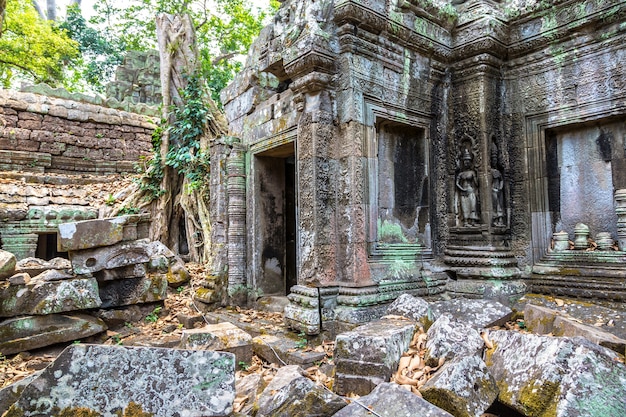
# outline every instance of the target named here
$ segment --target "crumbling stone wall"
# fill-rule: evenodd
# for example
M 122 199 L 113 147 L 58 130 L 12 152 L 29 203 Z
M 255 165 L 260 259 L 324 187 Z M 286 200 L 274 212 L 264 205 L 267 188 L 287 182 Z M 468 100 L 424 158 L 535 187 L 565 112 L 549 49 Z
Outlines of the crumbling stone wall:
M 134 172 L 136 163 L 151 153 L 151 135 L 155 126 L 153 120 L 148 117 L 92 104 L 45 96 L 39 94 L 0 90 L 0 170 L 19 170 L 41 172 L 70 173 L 111 173 Z

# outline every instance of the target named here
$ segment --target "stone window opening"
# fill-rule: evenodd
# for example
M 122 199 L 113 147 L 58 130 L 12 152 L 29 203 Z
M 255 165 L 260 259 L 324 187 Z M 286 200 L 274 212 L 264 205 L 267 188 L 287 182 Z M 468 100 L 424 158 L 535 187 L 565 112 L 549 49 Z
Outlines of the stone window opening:
M 61 257 L 59 258 L 69 259 L 68 252 L 59 252 L 57 249 L 57 232 L 53 233 L 39 233 L 38 235 L 36 251 L 36 258 L 42 259 L 48 261 L 54 258 Z

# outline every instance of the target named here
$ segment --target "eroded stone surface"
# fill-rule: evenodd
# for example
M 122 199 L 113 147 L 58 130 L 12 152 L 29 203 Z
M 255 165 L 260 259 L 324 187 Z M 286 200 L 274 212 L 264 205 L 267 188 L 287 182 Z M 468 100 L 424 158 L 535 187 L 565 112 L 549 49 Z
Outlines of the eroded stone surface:
M 476 356 L 463 356 L 446 363 L 442 367 L 420 390 L 423 398 L 458 417 L 472 417 L 479 416 L 488 409 L 497 397 L 498 392 L 495 380 L 480 357 Z
M 0 390 L 0 416 L 9 409 L 12 404 L 16 402 L 19 398 L 22 392 L 26 386 L 39 376 L 40 372 L 36 372 L 30 375 L 29 375 L 21 380 L 14 383 L 1 389 Z
M 220 352 L 93 345 L 74 345 L 69 347 L 24 390 L 19 400 L 11 407 L 10 412 L 25 416 L 53 415 L 68 407 L 83 407 L 109 417 L 115 417 L 117 411 L 126 409 L 131 402 L 141 406 L 144 412 L 152 413 L 156 416 L 225 416 L 231 413 L 235 395 L 234 354 Z
M 468 355 L 471 356 L 479 355 L 483 349 L 484 343 L 477 330 L 465 323 L 454 319 L 449 313 L 445 313 L 437 319 L 429 329 L 427 333 L 428 337 L 426 344 L 427 351 L 426 356 L 427 360 L 436 363 L 441 357 L 446 360 L 450 360 L 456 357 Z
M 600 416 L 609 415 L 617 417 L 626 413 L 626 402 L 617 399 L 626 397 L 626 367 L 618 362 L 616 354 L 583 338 L 549 337 L 505 331 L 490 331 L 489 337 L 495 348 L 486 350 L 486 365 L 496 380 L 499 391 L 499 401 L 530 417 L 547 415 L 560 416 Z
M 433 313 L 428 302 L 424 299 L 407 294 L 401 294 L 387 309 L 386 315 L 395 315 L 407 317 L 419 323 L 426 329 L 429 327 L 436 318 Z
M 67 315 L 53 314 L 42 316 L 27 316 L 10 319 L 0 323 L 0 353 L 7 355 L 60 343 L 78 340 L 104 331 L 108 328 L 102 320 L 85 314 L 77 314 Z
M 46 271 L 52 269 L 66 271 L 71 269 L 71 262 L 67 259 L 57 257 L 48 261 L 38 258 L 28 257 L 17 262 L 16 271 L 29 273 L 33 277 Z
M 147 240 L 143 239 L 134 241 L 118 243 L 114 245 L 99 248 L 70 252 L 70 258 L 75 275 L 88 274 L 107 269 L 111 269 L 148 262 L 150 258 L 147 252 L 149 243 L 151 243 Z
M 334 415 L 334 417 L 368 417 L 373 415 L 369 409 L 384 417 L 412 417 L 416 416 L 425 417 L 452 417 L 452 415 L 414 394 L 393 383 L 381 383 L 368 395 L 360 398 L 356 401 L 344 408 Z
M 183 330 L 180 346 L 184 349 L 203 350 L 216 350 L 230 352 L 236 355 L 237 363 L 243 362 L 249 364 L 251 360 L 253 352 L 252 345 L 252 338 L 249 334 L 230 323 L 226 322 L 216 324 L 208 325 L 202 328 L 195 329 Z
M 445 313 L 449 314 L 455 319 L 477 329 L 487 328 L 493 326 L 502 325 L 512 317 L 513 311 L 508 307 L 495 300 L 481 299 L 456 298 L 451 300 L 441 301 L 432 303 L 432 309 L 436 317 L 438 317 Z
M 96 308 L 100 307 L 102 302 L 98 293 L 98 286 L 95 278 L 77 278 L 68 280 L 56 281 L 34 281 L 25 285 L 13 285 L 0 288 L 0 317 L 11 317 L 24 314 L 41 314 L 41 315 Z
M 59 224 L 58 229 L 58 238 L 57 243 L 59 251 L 74 251 L 112 245 L 122 241 L 124 236 L 124 226 L 127 221 L 126 215 L 112 218 L 87 220 L 78 222 L 72 222 Z
M 17 261 L 15 255 L 9 252 L 0 249 L 0 280 L 8 278 L 14 274 Z
M 118 280 L 101 282 L 99 294 L 102 301 L 102 308 L 107 308 L 160 301 L 166 299 L 167 289 L 167 281 L 160 273 L 141 278 L 133 278 Z
M 412 337 L 416 329 L 415 321 L 385 318 L 359 327 L 351 331 L 340 334 L 336 338 L 335 354 L 336 374 L 335 391 L 342 395 L 353 393 L 360 395 L 367 395 L 380 383 L 389 381 L 392 374 L 397 368 L 400 357 L 408 348 Z
M 331 416 L 342 408 L 346 406 L 346 402 L 334 393 L 316 384 L 309 379 L 303 376 L 303 371 L 297 364 L 281 367 L 273 379 L 263 391 L 258 401 L 258 408 L 257 417 L 286 417 Z

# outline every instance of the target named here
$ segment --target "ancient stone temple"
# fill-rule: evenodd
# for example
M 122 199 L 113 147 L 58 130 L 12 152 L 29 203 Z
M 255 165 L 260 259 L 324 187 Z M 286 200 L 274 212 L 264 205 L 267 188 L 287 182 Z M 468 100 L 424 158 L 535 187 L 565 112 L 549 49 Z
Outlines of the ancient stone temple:
M 618 301 L 626 300 L 626 73 L 626 1 L 584 0 L 476 0 L 447 2 L 436 0 L 287 0 L 253 46 L 244 70 L 222 95 L 233 139 L 214 144 L 215 179 L 212 195 L 221 209 L 218 224 L 231 297 L 243 291 L 290 296 L 285 316 L 292 326 L 312 334 L 346 323 L 358 323 L 380 314 L 388 303 L 403 293 L 432 297 L 445 291 L 461 296 L 495 298 L 508 303 L 529 290 Z M 220 175 L 228 185 L 219 186 Z

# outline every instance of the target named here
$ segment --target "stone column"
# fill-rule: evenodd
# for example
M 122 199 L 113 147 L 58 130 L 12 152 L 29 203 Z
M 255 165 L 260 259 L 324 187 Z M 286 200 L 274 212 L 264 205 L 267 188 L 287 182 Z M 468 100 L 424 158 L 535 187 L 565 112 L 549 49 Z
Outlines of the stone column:
M 228 294 L 232 304 L 243 306 L 247 303 L 246 261 L 247 257 L 246 238 L 247 233 L 246 224 L 246 186 L 245 163 L 245 150 L 238 141 L 234 143 L 227 161 L 228 180 L 227 184 L 228 204 Z
M 615 192 L 615 210 L 618 218 L 617 223 L 617 235 L 619 250 L 622 251 L 626 251 L 626 189 L 620 189 Z

